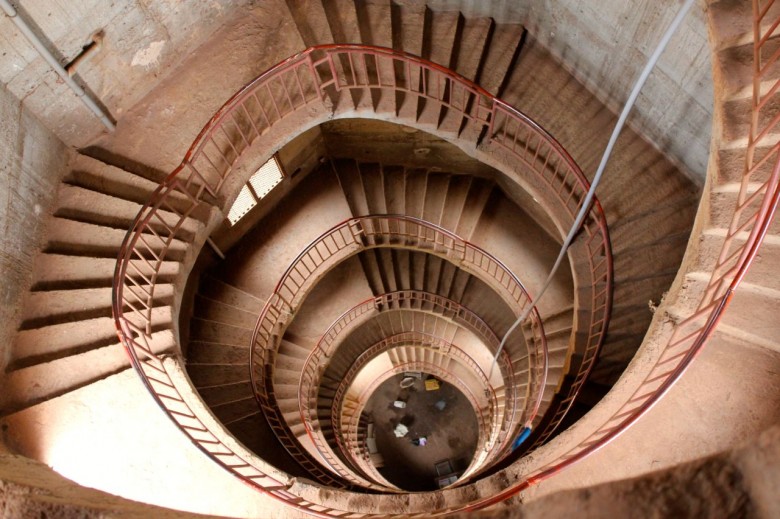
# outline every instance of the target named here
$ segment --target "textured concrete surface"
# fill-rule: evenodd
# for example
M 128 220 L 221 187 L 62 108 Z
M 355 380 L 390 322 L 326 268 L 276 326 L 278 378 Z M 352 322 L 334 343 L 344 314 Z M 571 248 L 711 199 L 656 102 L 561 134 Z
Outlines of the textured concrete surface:
M 3 419 L 4 441 L 11 449 L 49 465 L 57 472 L 83 486 L 96 487 L 127 499 L 140 500 L 158 506 L 198 513 L 242 517 L 272 517 L 275 503 L 237 480 L 198 450 L 156 406 L 134 372 L 129 370 Z M 120 409 L 122 419 L 108 419 Z
M 32 280 L 32 264 L 37 250 L 43 242 L 43 228 L 67 162 L 66 150 L 61 141 L 26 109 L 4 86 L 0 85 L 0 281 L 0 357 L 0 369 L 6 365 L 9 353 L 6 348 L 11 344 L 21 317 L 22 299 Z
M 652 518 L 681 517 L 750 517 L 771 519 L 780 516 L 780 469 L 780 427 L 775 426 L 744 442 L 737 448 L 689 463 L 675 466 L 640 477 L 588 487 L 583 489 L 558 492 L 524 505 L 515 505 L 458 517 L 501 518 L 521 518 L 526 519 L 575 516 L 595 518 L 633 517 Z
M 98 97 L 115 118 L 119 118 L 207 37 L 233 16 L 243 16 L 242 27 L 249 27 L 248 19 L 261 11 L 270 23 L 290 24 L 293 17 L 281 2 L 263 3 L 244 11 L 247 2 L 204 2 L 185 6 L 176 2 L 151 2 L 140 0 L 112 4 L 93 0 L 76 5 L 62 0 L 54 2 L 22 2 L 22 13 L 48 42 L 50 47 L 66 64 L 79 54 L 94 32 L 104 31 L 104 47 L 77 69 L 78 80 Z M 430 2 L 431 11 L 463 10 L 467 17 L 492 16 L 499 23 L 522 23 L 612 108 L 621 105 L 660 35 L 673 16 L 678 4 L 675 0 L 595 3 L 578 0 L 554 1 L 484 2 L 442 0 Z M 703 8 L 697 5 L 673 40 L 639 100 L 633 122 L 642 133 L 699 178 L 703 178 L 709 142 L 712 96 Z M 0 56 L 0 80 L 68 144 L 81 146 L 103 130 L 99 122 L 89 113 L 4 17 L 0 17 L 0 45 L 9 50 Z M 291 26 L 285 31 L 297 44 L 328 43 L 330 31 L 323 17 L 309 27 L 302 41 Z M 398 2 L 393 4 L 421 6 L 422 2 Z M 389 39 L 372 42 L 389 45 Z
M 682 3 L 676 0 L 637 2 L 614 1 L 606 2 L 592 2 L 580 0 L 530 0 L 525 22 L 530 32 L 581 82 L 616 113 L 620 111 L 642 69 Z M 630 123 L 653 144 L 684 167 L 699 184 L 703 182 L 707 166 L 713 105 L 712 81 L 704 6 L 699 1 L 692 9 L 671 41 L 638 98 Z
M 153 517 L 165 519 L 171 518 L 204 517 L 199 515 L 173 511 L 137 502 L 125 500 L 109 494 L 81 486 L 59 475 L 41 463 L 3 451 L 0 455 L 0 516 L 5 518 L 54 517 L 61 519 L 90 519 L 107 518 L 138 519 Z
M 76 80 L 102 104 L 115 119 L 119 119 L 165 76 L 172 67 L 201 43 L 245 2 L 228 2 L 224 0 L 188 4 L 139 0 L 112 2 L 93 0 L 75 3 L 64 0 L 14 2 L 20 13 L 63 65 L 72 61 L 90 41 L 93 34 L 102 30 L 103 36 L 102 48 L 76 68 Z M 0 18 L 0 81 L 68 145 L 81 147 L 106 129 L 45 62 L 4 13 Z

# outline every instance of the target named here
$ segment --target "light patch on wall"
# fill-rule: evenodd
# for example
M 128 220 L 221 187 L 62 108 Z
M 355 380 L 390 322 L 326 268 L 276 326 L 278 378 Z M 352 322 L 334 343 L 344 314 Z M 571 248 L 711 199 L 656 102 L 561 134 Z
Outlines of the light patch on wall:
M 164 40 L 151 42 L 147 48 L 139 50 L 135 53 L 131 62 L 131 65 L 148 67 L 156 65 L 159 61 L 159 57 L 165 44 Z

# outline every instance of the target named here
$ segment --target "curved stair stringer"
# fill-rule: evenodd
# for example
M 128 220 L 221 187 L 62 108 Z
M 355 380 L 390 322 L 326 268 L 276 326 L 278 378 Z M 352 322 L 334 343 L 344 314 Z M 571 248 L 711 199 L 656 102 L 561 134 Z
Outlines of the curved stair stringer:
M 313 115 L 310 113 L 308 118 L 304 116 L 294 121 L 294 117 L 285 121 L 280 127 L 286 127 L 291 133 L 296 132 L 296 134 L 301 131 L 313 126 L 318 123 L 329 118 L 338 116 L 340 114 L 332 114 L 321 111 Z M 221 186 L 224 192 L 228 193 L 232 190 L 233 193 L 237 193 L 243 179 L 247 177 L 252 168 L 247 169 L 240 175 L 236 175 Z M 288 136 L 278 137 L 285 132 L 281 131 L 278 133 L 274 133 L 280 146 L 284 140 L 289 140 Z M 230 195 L 222 195 L 224 201 L 230 201 Z M 259 141 L 263 141 L 262 138 L 252 143 L 252 147 L 257 146 Z M 266 134 L 260 136 L 263 138 Z
M 495 393 L 484 374 L 488 370 L 492 356 L 489 347 L 497 348 L 497 338 L 493 335 L 486 336 L 471 328 L 466 320 L 454 317 L 444 308 L 424 308 L 425 302 L 421 301 L 407 307 L 387 308 L 363 322 L 352 321 L 340 329 L 334 355 L 330 359 L 318 380 L 317 413 L 311 413 L 313 428 L 320 437 L 330 429 L 341 430 L 339 414 L 348 392 L 354 392 L 351 381 L 355 379 L 367 363 L 386 353 L 387 349 L 400 347 L 393 341 L 419 332 L 435 344 L 442 340 L 436 331 L 450 326 L 460 343 L 467 345 L 467 350 L 461 350 L 446 340 L 441 343 L 441 348 L 449 353 L 447 358 L 453 362 L 469 367 L 477 377 L 481 374 L 485 383 L 484 387 L 491 387 L 491 394 Z M 504 440 L 499 437 L 504 420 L 511 422 L 511 418 L 503 416 L 504 408 L 503 399 L 501 408 L 495 407 L 492 443 Z M 325 437 L 321 448 L 329 448 L 342 456 L 348 456 L 339 437 L 335 437 L 331 440 Z M 493 374 L 492 385 L 503 387 L 504 382 L 497 370 Z M 503 361 L 499 365 L 501 373 L 506 373 L 509 369 Z M 392 333 L 394 340 L 383 340 Z
M 612 300 L 611 285 L 612 268 L 611 257 L 593 256 L 593 244 L 581 235 L 572 244 L 567 254 L 568 262 L 571 268 L 574 287 L 574 310 L 567 355 L 577 362 L 567 363 L 568 373 L 574 373 L 563 389 L 565 396 L 553 423 L 542 432 L 548 435 L 555 429 L 575 398 L 580 386 L 595 363 L 601 342 L 592 340 L 606 333 L 608 318 L 593 318 L 593 308 L 607 312 Z M 385 114 L 381 119 L 405 125 L 434 135 L 459 148 L 465 153 L 503 173 L 507 181 L 515 183 L 528 193 L 553 215 L 557 213 L 559 204 L 549 186 L 539 179 L 523 165 L 518 165 L 517 159 L 500 144 L 473 141 L 479 134 L 445 131 L 420 122 L 415 119 L 404 119 Z M 371 109 L 337 103 L 332 119 L 367 118 L 377 118 L 377 114 Z M 562 217 L 551 219 L 562 240 L 568 231 Z M 608 278 L 608 282 L 591 286 L 584 282 L 592 277 L 591 271 Z
M 715 116 L 707 179 L 683 263 L 668 293 L 655 311 L 650 329 L 630 366 L 604 399 L 574 426 L 503 473 L 508 478 L 537 471 L 556 458 L 575 457 L 583 447 L 601 446 L 601 441 L 612 440 L 596 454 L 519 495 L 525 501 L 561 490 L 625 479 L 724 451 L 776 423 L 780 397 L 775 380 L 780 358 L 776 342 L 766 338 L 779 336 L 778 322 L 764 310 L 780 306 L 776 272 L 780 264 L 780 226 L 771 219 L 780 197 L 777 175 L 780 164 L 777 119 L 771 106 L 777 106 L 780 75 L 776 66 L 766 66 L 759 88 L 753 89 L 753 15 L 749 3 L 712 2 L 708 10 L 715 80 Z M 778 39 L 777 20 L 780 15 L 777 2 L 758 28 L 772 46 L 761 59 L 770 60 Z M 664 393 L 621 437 L 608 438 L 613 431 L 622 431 L 621 420 L 629 419 L 655 390 Z M 760 223 L 766 233 L 751 267 L 752 252 L 744 250 L 749 234 Z M 762 106 L 754 120 L 755 128 L 750 127 L 752 107 L 745 104 L 758 91 Z M 635 461 L 626 454 L 642 444 L 643 456 Z M 750 163 L 750 135 L 758 136 Z M 730 286 L 747 272 L 731 298 Z M 713 321 L 706 320 L 724 307 L 728 309 Z M 666 385 L 674 381 L 673 372 L 681 375 L 674 386 Z M 736 195 L 744 188 L 744 204 Z M 755 215 L 762 215 L 763 221 L 754 222 Z

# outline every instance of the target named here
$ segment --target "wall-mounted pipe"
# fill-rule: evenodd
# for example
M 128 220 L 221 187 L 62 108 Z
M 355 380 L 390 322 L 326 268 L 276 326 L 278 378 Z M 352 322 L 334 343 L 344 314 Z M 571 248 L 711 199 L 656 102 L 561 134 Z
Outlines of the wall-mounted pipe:
M 94 100 L 89 97 L 81 86 L 73 80 L 66 70 L 53 55 L 44 45 L 37 36 L 30 28 L 26 21 L 20 17 L 14 6 L 7 0 L 0 0 L 0 5 L 5 13 L 38 52 L 78 97 L 101 121 L 106 128 L 110 131 L 114 131 L 116 126 L 112 119 Z

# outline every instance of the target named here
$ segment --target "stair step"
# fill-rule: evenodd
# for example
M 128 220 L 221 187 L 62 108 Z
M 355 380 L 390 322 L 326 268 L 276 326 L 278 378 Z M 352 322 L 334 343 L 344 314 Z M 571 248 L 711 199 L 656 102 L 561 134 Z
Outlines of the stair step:
M 254 329 L 260 313 L 254 313 L 246 311 L 241 308 L 208 297 L 201 294 L 196 294 L 195 299 L 195 316 L 207 320 L 215 321 L 240 327 L 250 329 Z
M 68 184 L 82 187 L 118 198 L 142 204 L 146 203 L 159 186 L 159 183 L 137 175 L 120 168 L 82 154 L 76 154 L 69 165 L 70 169 L 64 178 L 64 182 Z M 193 203 L 185 194 L 172 191 L 169 197 L 169 202 L 176 210 L 185 210 Z
M 470 241 L 474 236 L 478 224 L 493 191 L 493 185 L 489 181 L 474 179 L 467 199 L 468 203 L 464 206 L 455 230 L 456 234 L 465 240 Z
M 72 185 L 61 184 L 58 195 L 58 207 L 53 215 L 79 221 L 122 229 L 127 229 L 131 227 L 142 206 L 137 203 L 110 196 L 99 192 Z M 150 221 L 150 227 L 163 236 L 169 236 L 170 230 L 177 225 L 180 219 L 178 215 L 164 210 L 158 210 L 157 216 Z M 199 229 L 200 225 L 197 221 L 191 218 L 186 218 L 176 234 L 177 238 L 186 241 L 191 241 Z
M 245 345 L 250 348 L 253 331 L 253 328 L 240 327 L 233 325 L 210 320 L 206 320 L 198 317 L 193 317 L 190 321 L 190 340 L 230 344 L 237 345 Z
M 275 396 L 278 401 L 289 399 L 295 399 L 297 402 L 298 394 L 298 384 L 275 384 L 274 387 Z
M 738 193 L 732 191 L 713 192 L 710 198 L 710 209 L 711 227 L 716 228 L 726 229 L 730 227 L 738 199 Z M 759 196 L 747 206 L 743 213 L 739 222 L 740 225 L 747 221 L 760 206 L 763 195 Z M 780 219 L 776 218 L 770 223 L 768 230 L 768 234 L 776 235 L 780 234 Z
M 728 141 L 734 140 L 749 134 L 751 127 L 751 121 L 753 117 L 753 112 L 752 108 L 753 102 L 752 96 L 744 98 L 730 100 L 723 103 L 723 138 Z M 775 118 L 780 114 L 780 93 L 775 92 L 772 97 L 773 101 L 768 99 L 764 108 L 758 112 L 757 123 L 757 128 L 762 129 L 770 125 Z
M 292 0 L 287 0 L 286 3 L 291 13 L 303 43 L 306 48 L 322 44 L 331 44 L 335 42 L 329 24 L 321 22 L 326 19 L 326 10 L 322 2 L 313 1 L 309 2 L 300 2 Z
M 335 171 L 348 205 L 353 216 L 362 216 L 370 214 L 370 212 L 362 184 L 361 173 L 358 165 L 354 160 L 340 159 L 331 162 Z
M 54 216 L 48 225 L 47 245 L 43 251 L 49 253 L 98 257 L 116 259 L 121 245 L 126 235 L 126 229 L 118 229 Z M 165 259 L 173 261 L 182 261 L 187 249 L 187 244 L 179 240 L 173 240 L 167 252 Z M 159 254 L 164 246 L 158 240 L 150 240 L 149 242 L 155 253 Z
M 187 351 L 187 362 L 190 364 L 245 364 L 248 374 L 250 353 L 248 345 L 238 345 L 201 341 L 190 341 Z
M 98 288 L 36 292 L 30 293 L 23 308 L 21 330 L 25 330 L 69 322 L 111 316 L 112 291 L 110 287 Z M 172 303 L 173 285 L 161 284 L 155 287 L 154 306 L 164 306 Z
M 304 365 L 304 360 L 299 358 L 288 356 L 280 353 L 277 357 L 275 363 L 275 370 L 297 371 L 299 372 Z
M 248 394 L 243 398 L 229 402 L 226 402 L 218 404 L 210 405 L 210 409 L 221 422 L 228 424 L 245 418 L 253 414 L 259 410 L 257 402 L 252 394 Z
M 471 188 L 472 177 L 464 175 L 451 175 L 443 207 L 442 215 L 439 222 L 442 227 L 454 233 L 456 232 L 459 220 L 464 208 L 468 202 L 468 195 Z
M 448 68 L 452 65 L 457 29 L 461 21 L 460 13 L 455 11 L 433 11 L 426 7 L 426 15 L 422 57 L 437 64 Z M 435 99 L 444 99 L 447 84 L 441 75 L 423 71 L 424 77 L 425 91 L 433 98 L 429 101 L 422 97 L 418 98 L 417 119 L 418 124 L 435 128 L 439 126 L 442 105 Z
M 253 396 L 252 386 L 248 378 L 244 380 L 235 381 L 231 383 L 221 384 L 213 386 L 200 386 L 197 390 L 205 402 L 209 405 L 216 405 L 241 399 L 247 396 Z
M 432 172 L 428 175 L 427 180 L 428 184 L 426 188 L 423 204 L 422 219 L 440 226 L 442 215 L 445 209 L 444 205 L 448 188 L 449 188 L 450 174 Z
M 385 197 L 384 205 L 388 214 L 392 214 L 399 215 L 404 213 L 405 195 L 405 171 L 403 167 L 397 166 L 382 166 L 382 174 L 384 182 L 383 189 Z
M 482 67 L 476 81 L 480 86 L 497 97 L 501 97 L 501 88 L 506 80 L 506 76 L 519 51 L 523 35 L 525 31 L 523 26 L 516 24 L 495 24 L 490 39 L 487 45 L 487 50 Z
M 362 42 L 366 44 L 389 48 L 393 45 L 391 16 L 391 0 L 370 0 L 372 1 L 356 2 L 355 6 Z M 389 90 L 383 91 L 371 90 L 371 103 L 377 113 L 395 113 L 395 103 L 394 94 Z M 390 60 L 379 60 L 377 71 L 377 62 L 370 57 L 365 64 L 368 68 L 371 77 L 378 75 L 382 84 L 393 84 L 393 70 Z
M 295 336 L 288 332 L 280 342 L 279 353 L 282 354 L 304 360 L 308 357 L 314 346 L 310 341 Z
M 746 330 L 752 336 L 758 337 L 767 342 L 777 341 L 777 337 L 780 337 L 780 322 L 777 318 L 777 309 L 780 305 L 780 290 L 765 287 L 749 283 L 743 281 L 736 291 L 729 306 L 720 321 L 735 330 Z M 693 273 L 686 276 L 687 280 L 703 285 L 707 283 L 710 277 L 709 273 Z
M 211 276 L 207 274 L 202 276 L 199 282 L 198 293 L 212 300 L 241 309 L 254 315 L 259 316 L 266 301 L 259 297 Z
M 364 197 L 367 204 L 369 214 L 387 214 L 386 198 L 382 170 L 379 164 L 373 163 L 359 163 L 360 178 L 364 192 Z
M 493 23 L 490 18 L 464 18 L 461 14 L 456 31 L 451 68 L 467 79 L 474 81 L 484 60 L 487 47 L 487 42 L 491 32 Z M 439 129 L 444 132 L 458 134 L 466 121 L 461 113 L 473 106 L 478 101 L 468 90 L 451 82 L 448 93 L 448 103 L 458 108 L 442 108 L 440 115 Z
M 723 148 L 718 151 L 718 178 L 719 182 L 740 182 L 742 181 L 747 149 L 743 146 L 737 147 L 727 147 Z M 750 180 L 756 182 L 764 182 L 769 179 L 774 165 L 774 160 L 766 160 L 752 174 Z M 763 146 L 756 148 L 754 159 L 754 164 L 758 164 L 768 153 L 772 154 L 772 146 Z
M 718 41 L 718 46 L 721 50 L 730 47 L 746 45 L 753 42 L 753 15 L 751 3 L 737 0 L 722 0 L 710 4 L 708 8 L 710 15 L 710 23 L 715 35 L 714 41 Z M 774 3 L 767 12 L 764 19 L 762 34 L 766 32 L 766 27 L 780 16 L 780 5 Z
M 92 319 L 64 323 L 33 329 L 20 331 L 17 335 L 10 355 L 8 369 L 13 370 L 58 359 L 114 344 L 118 342 L 115 320 L 111 317 L 100 317 Z M 152 309 L 152 332 L 160 331 L 172 325 L 171 309 L 168 305 Z
M 425 5 L 421 3 L 394 4 L 392 9 L 393 47 L 416 56 L 422 56 L 426 11 Z M 402 119 L 412 119 L 416 118 L 417 102 L 417 95 L 398 93 L 396 101 L 398 117 Z M 420 77 L 419 70 L 413 68 L 405 86 L 409 89 L 420 90 Z
M 31 291 L 64 290 L 68 289 L 108 287 L 112 286 L 116 263 L 115 259 L 43 253 L 36 258 Z M 144 283 L 153 276 L 153 267 L 157 267 L 157 283 L 171 283 L 179 272 L 180 263 L 169 261 L 163 261 L 159 267 L 138 259 L 130 260 L 127 272 L 138 281 Z
M 752 84 L 753 78 L 753 60 L 754 44 L 750 41 L 740 45 L 724 48 L 717 53 L 718 61 L 723 72 L 720 76 L 724 82 L 727 94 L 736 92 Z M 772 55 L 780 49 L 780 38 L 770 38 L 761 51 L 766 58 Z M 763 73 L 763 80 L 775 79 L 780 77 L 780 61 L 776 61 Z
M 122 371 L 130 367 L 129 358 L 123 346 L 119 343 L 98 348 L 74 355 L 16 370 L 6 374 L 4 380 L 4 390 L 0 399 L 3 415 L 26 408 L 75 390 Z M 150 342 L 153 350 L 157 353 L 172 351 L 175 347 L 175 340 L 170 330 L 154 333 Z
M 187 371 L 195 387 L 199 388 L 203 386 L 210 387 L 236 383 L 247 379 L 249 368 L 245 362 L 240 364 L 187 364 Z

